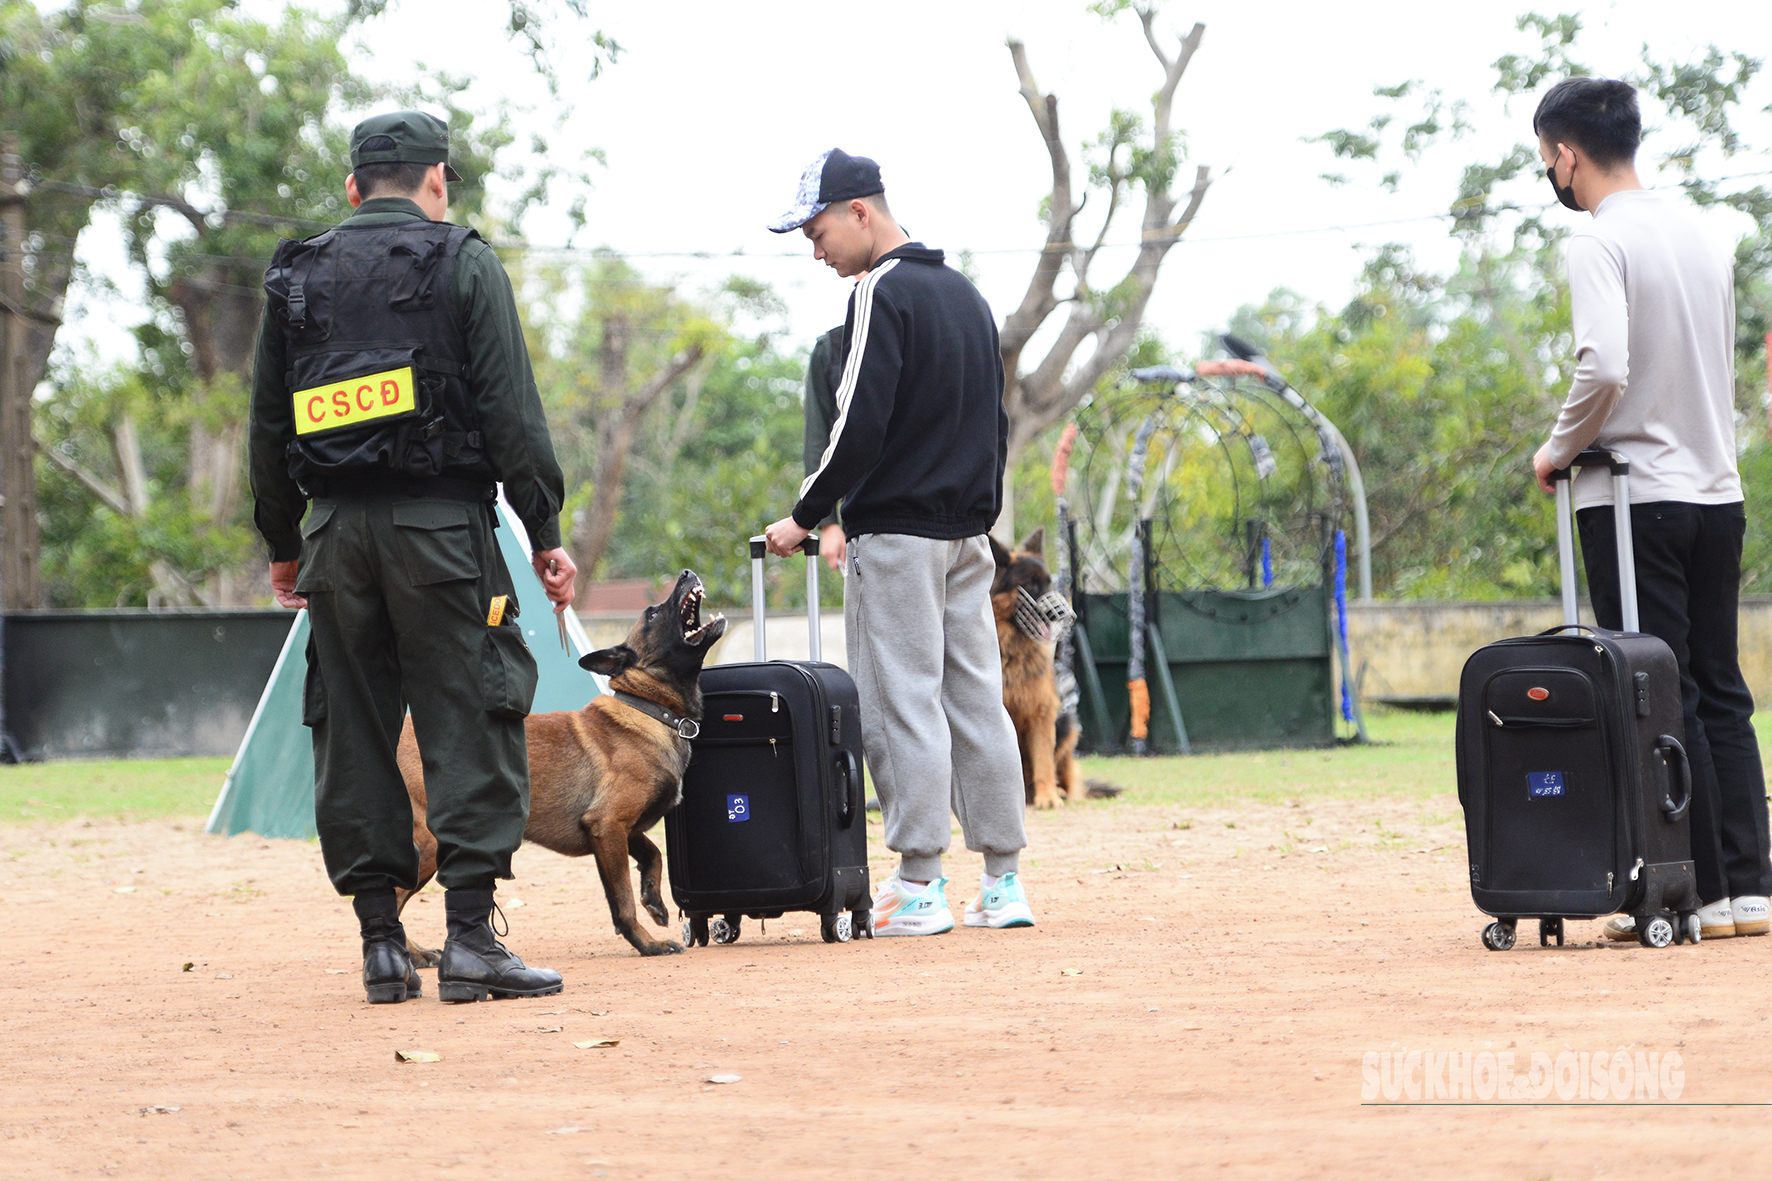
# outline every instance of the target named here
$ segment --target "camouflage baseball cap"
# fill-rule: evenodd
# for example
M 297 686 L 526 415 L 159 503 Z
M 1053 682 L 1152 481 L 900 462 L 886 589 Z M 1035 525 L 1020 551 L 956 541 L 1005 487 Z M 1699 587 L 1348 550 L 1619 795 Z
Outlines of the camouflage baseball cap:
M 851 156 L 836 147 L 822 154 L 806 167 L 801 177 L 793 208 L 770 224 L 768 229 L 776 233 L 785 233 L 803 226 L 834 202 L 870 196 L 884 191 L 879 165 L 871 158 Z
M 444 163 L 446 180 L 459 183 L 461 176 L 448 164 L 449 148 L 449 128 L 443 121 L 425 112 L 408 110 L 373 116 L 360 122 L 351 133 L 350 154 L 353 169 L 365 164 L 405 162 L 423 164 Z

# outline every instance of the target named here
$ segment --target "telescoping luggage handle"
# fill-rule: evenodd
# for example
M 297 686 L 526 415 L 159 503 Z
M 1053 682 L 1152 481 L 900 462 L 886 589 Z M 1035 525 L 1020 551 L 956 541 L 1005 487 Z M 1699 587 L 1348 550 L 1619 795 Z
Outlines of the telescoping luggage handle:
M 1561 594 L 1566 626 L 1579 626 L 1577 604 L 1572 514 L 1571 476 L 1573 469 L 1600 466 L 1608 467 L 1613 477 L 1615 535 L 1618 558 L 1623 631 L 1630 632 L 1640 631 L 1628 486 L 1629 460 L 1617 452 L 1597 448 L 1581 451 L 1568 467 L 1554 471 L 1550 477 L 1556 487 Z
M 766 662 L 764 560 L 767 553 L 767 539 L 763 535 L 750 538 L 750 551 L 752 562 L 752 582 L 755 661 L 759 663 Z M 810 535 L 798 546 L 807 558 L 806 573 L 809 627 L 810 659 L 815 662 L 822 660 L 818 584 L 818 571 L 820 547 L 817 535 Z

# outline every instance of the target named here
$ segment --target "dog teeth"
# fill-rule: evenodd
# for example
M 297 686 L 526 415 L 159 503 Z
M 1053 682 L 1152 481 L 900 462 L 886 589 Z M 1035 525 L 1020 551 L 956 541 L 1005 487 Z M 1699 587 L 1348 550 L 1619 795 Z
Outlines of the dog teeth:
M 717 622 L 723 622 L 725 617 L 721 613 L 716 615 L 684 636 L 685 641 L 693 645 L 700 642 L 710 628 Z

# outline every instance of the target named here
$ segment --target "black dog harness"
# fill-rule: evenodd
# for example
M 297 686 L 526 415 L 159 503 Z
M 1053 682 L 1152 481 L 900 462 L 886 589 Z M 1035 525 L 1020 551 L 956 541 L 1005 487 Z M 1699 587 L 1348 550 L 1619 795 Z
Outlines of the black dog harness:
M 663 723 L 674 730 L 678 737 L 689 740 L 697 738 L 700 733 L 700 726 L 696 720 L 678 715 L 657 703 L 621 690 L 613 690 L 613 695 L 618 701 Z

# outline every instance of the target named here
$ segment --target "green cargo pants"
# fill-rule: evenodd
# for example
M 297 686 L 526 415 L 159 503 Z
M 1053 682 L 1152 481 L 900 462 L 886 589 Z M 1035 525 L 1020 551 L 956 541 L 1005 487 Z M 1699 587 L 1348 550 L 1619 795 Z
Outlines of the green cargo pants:
M 511 878 L 511 857 L 521 842 L 528 812 L 528 770 L 524 723 L 536 690 L 536 665 L 510 609 L 499 626 L 487 626 L 489 604 L 495 595 L 515 596 L 513 585 L 492 531 L 492 517 L 485 503 L 372 494 L 316 500 L 305 520 L 296 590 L 308 599 L 311 629 L 303 721 L 311 728 L 316 772 L 316 822 L 327 872 L 341 895 L 417 886 L 419 863 L 409 799 L 395 758 L 404 714 L 409 706 L 421 754 L 428 799 L 428 825 L 438 841 L 438 880 L 449 889 L 491 889 L 496 878 Z

